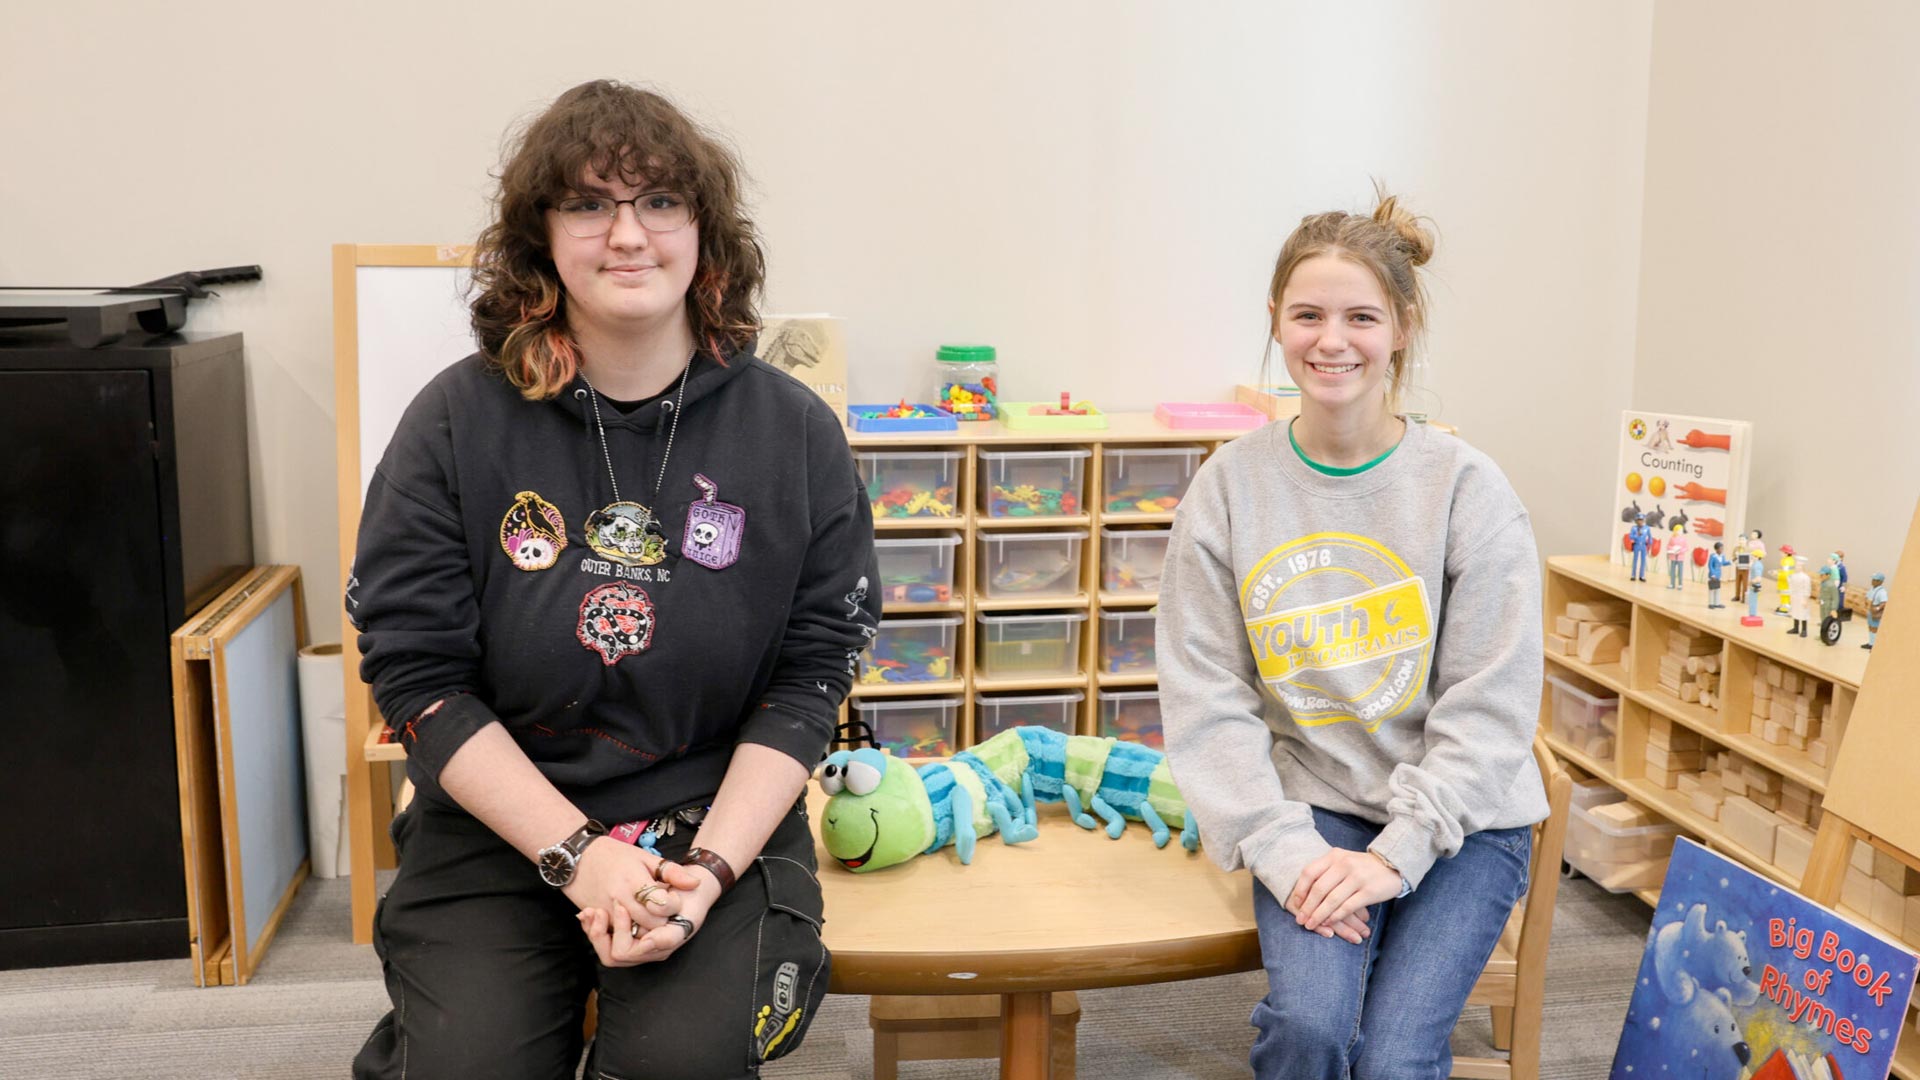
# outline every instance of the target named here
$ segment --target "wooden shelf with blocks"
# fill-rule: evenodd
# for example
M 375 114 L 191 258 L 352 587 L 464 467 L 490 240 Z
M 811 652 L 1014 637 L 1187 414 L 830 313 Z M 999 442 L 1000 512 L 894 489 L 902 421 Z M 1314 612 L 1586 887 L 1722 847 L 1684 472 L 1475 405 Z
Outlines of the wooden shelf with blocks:
M 1787 619 L 1770 615 L 1761 627 L 1741 627 L 1735 608 L 1709 609 L 1705 584 L 1690 582 L 1680 590 L 1630 580 L 1627 569 L 1601 556 L 1558 556 L 1547 561 L 1543 609 L 1547 664 L 1540 723 L 1556 752 L 1712 848 L 1793 889 L 1804 878 L 1828 790 L 1828 771 L 1846 732 L 1871 653 L 1858 649 L 1864 625 L 1835 648 L 1787 634 Z

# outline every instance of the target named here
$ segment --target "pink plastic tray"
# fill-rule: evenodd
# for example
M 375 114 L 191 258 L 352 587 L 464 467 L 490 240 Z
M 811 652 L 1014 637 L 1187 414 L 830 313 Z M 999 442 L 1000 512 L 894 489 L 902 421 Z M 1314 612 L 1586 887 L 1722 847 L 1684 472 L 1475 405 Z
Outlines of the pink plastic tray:
M 1265 414 L 1248 405 L 1236 403 L 1200 403 L 1162 402 L 1156 408 L 1154 414 L 1157 421 L 1164 426 L 1175 428 L 1252 429 L 1263 425 L 1269 419 Z

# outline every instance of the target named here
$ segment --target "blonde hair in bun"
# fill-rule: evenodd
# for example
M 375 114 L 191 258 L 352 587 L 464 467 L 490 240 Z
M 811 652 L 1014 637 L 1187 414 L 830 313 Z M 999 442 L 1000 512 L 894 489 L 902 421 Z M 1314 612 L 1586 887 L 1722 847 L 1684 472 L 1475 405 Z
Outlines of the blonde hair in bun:
M 1430 221 L 1414 215 L 1400 200 L 1375 182 L 1376 205 L 1370 216 L 1334 211 L 1306 216 L 1286 241 L 1277 258 L 1269 292 L 1270 302 L 1278 309 L 1282 293 L 1294 270 L 1305 260 L 1324 255 L 1342 258 L 1368 269 L 1378 281 L 1390 305 L 1394 329 L 1405 343 L 1391 354 L 1392 365 L 1388 386 L 1388 408 L 1396 413 L 1412 382 L 1410 359 L 1419 352 L 1427 326 L 1428 298 L 1417 270 L 1431 259 L 1436 244 Z M 1274 327 L 1269 326 L 1269 352 Z

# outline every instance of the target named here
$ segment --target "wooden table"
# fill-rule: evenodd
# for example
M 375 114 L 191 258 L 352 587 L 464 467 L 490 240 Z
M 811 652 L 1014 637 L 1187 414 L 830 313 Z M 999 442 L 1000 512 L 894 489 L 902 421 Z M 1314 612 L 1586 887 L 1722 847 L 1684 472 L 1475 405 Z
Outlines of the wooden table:
M 826 910 L 825 939 L 834 956 L 830 991 L 868 995 L 998 994 L 1003 998 L 1001 1077 L 1042 1080 L 1048 1075 L 1050 995 L 1054 992 L 1162 982 L 1255 970 L 1261 967 L 1250 874 L 1220 872 L 1203 852 L 1188 853 L 1175 841 L 1156 850 L 1145 827 L 1133 822 L 1119 840 L 1076 827 L 1059 806 L 1041 806 L 1038 840 L 1010 848 L 996 836 L 979 840 L 972 866 L 962 866 L 951 847 L 868 875 L 846 871 L 817 845 Z M 825 798 L 816 787 L 809 792 L 810 813 L 817 823 Z

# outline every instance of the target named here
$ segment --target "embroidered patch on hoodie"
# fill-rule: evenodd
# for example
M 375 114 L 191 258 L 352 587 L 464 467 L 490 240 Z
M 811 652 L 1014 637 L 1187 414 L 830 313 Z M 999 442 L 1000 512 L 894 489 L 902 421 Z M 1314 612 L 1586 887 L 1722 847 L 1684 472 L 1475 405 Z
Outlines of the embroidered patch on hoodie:
M 611 666 L 626 656 L 639 653 L 650 647 L 655 627 L 654 605 L 646 590 L 626 581 L 614 581 L 597 586 L 586 593 L 581 604 L 576 633 L 581 644 L 600 655 L 604 665 Z
M 565 522 L 558 508 L 532 491 L 520 491 L 502 519 L 500 529 L 501 546 L 515 566 L 522 571 L 540 571 L 552 567 L 567 546 Z

